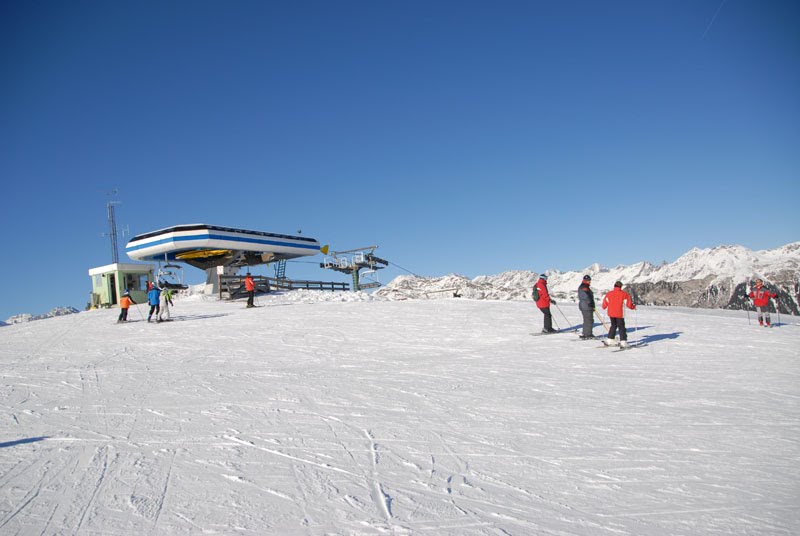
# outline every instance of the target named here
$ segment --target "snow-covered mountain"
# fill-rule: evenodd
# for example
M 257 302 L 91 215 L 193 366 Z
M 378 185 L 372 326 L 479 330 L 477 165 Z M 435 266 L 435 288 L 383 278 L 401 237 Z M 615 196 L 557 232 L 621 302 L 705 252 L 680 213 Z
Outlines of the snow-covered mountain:
M 577 290 L 584 274 L 592 275 L 594 292 L 599 295 L 611 290 L 615 281 L 621 280 L 640 304 L 739 309 L 744 307 L 751 282 L 756 278 L 762 278 L 779 296 L 778 301 L 781 312 L 798 314 L 798 283 L 800 276 L 800 241 L 770 250 L 753 251 L 742 246 L 721 246 L 705 249 L 694 248 L 673 262 L 657 265 L 645 262 L 608 268 L 595 264 L 578 271 L 561 272 L 556 270 L 547 270 L 549 288 L 555 297 L 575 302 Z M 399 277 L 377 291 L 376 295 L 391 299 L 432 299 L 457 295 L 468 298 L 506 300 L 530 299 L 530 290 L 538 277 L 537 273 L 529 271 L 512 271 L 490 276 L 481 276 L 471 279 L 455 274 L 437 278 Z
M 78 310 L 72 307 L 56 307 L 47 313 L 39 315 L 34 315 L 26 313 L 15 315 L 9 318 L 4 322 L 0 322 L 0 326 L 5 325 L 15 324 L 61 316 L 80 312 Z

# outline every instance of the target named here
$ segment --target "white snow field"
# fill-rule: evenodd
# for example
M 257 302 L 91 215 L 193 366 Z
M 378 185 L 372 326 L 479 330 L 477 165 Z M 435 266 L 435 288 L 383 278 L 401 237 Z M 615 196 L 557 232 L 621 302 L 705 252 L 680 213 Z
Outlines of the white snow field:
M 321 294 L 304 292 L 260 298 L 261 308 L 246 310 L 242 303 L 188 298 L 175 304 L 172 323 L 150 324 L 140 321 L 144 306 L 130 312 L 135 323 L 116 325 L 117 310 L 99 310 L 0 328 L 0 534 L 129 535 L 133 534 L 350 535 L 800 535 L 800 329 L 797 318 L 783 316 L 781 326 L 769 330 L 749 323 L 744 312 L 641 307 L 629 320 L 631 339 L 648 345 L 618 353 L 570 333 L 539 337 L 542 316 L 529 301 L 430 300 L 384 301 L 356 294 Z M 577 307 L 559 305 L 572 324 L 579 322 Z M 556 309 L 555 320 L 564 328 L 565 318 Z

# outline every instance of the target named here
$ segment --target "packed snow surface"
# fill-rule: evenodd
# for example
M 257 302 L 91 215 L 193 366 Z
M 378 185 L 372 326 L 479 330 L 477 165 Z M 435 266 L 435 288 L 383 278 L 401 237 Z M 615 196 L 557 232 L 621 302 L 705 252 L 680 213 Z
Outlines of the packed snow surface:
M 744 312 L 642 307 L 628 318 L 631 341 L 647 345 L 619 353 L 568 333 L 540 337 L 541 315 L 530 302 L 457 299 L 387 301 L 360 294 L 295 292 L 259 299 L 261 308 L 245 309 L 243 304 L 190 297 L 175 302 L 172 322 L 152 324 L 142 321 L 143 306 L 131 310 L 132 323 L 116 325 L 117 310 L 99 310 L 4 327 L 0 332 L 0 423 L 0 534 L 478 535 L 534 535 L 799 534 L 800 528 L 800 329 L 797 318 L 782 316 L 778 328 L 759 328 Z M 564 304 L 554 315 L 562 328 L 579 322 L 576 306 Z

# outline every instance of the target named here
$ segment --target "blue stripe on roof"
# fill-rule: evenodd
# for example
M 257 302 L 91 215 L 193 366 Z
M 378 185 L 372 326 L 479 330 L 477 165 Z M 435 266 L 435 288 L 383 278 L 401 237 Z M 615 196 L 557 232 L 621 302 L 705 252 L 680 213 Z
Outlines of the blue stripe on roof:
M 184 236 L 167 238 L 140 245 L 126 246 L 126 252 L 131 252 L 152 247 L 153 246 L 173 242 L 215 239 L 229 241 L 256 244 L 261 244 L 286 247 L 314 250 L 319 250 L 318 244 L 308 245 L 270 240 L 235 237 L 224 235 L 202 234 L 200 235 Z

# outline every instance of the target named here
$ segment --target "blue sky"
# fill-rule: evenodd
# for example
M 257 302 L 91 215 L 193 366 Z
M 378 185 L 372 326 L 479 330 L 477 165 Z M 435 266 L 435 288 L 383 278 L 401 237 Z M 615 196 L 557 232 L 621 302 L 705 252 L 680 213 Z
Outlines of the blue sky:
M 580 269 L 596 261 L 605 265 L 674 259 L 690 248 L 734 243 L 761 250 L 800 240 L 800 33 L 800 4 L 794 1 L 529 1 L 515 2 L 405 2 L 11 1 L 0 4 L 0 174 L 4 190 L 1 319 L 21 312 L 42 313 L 59 304 L 84 308 L 91 288 L 87 269 L 112 262 L 106 215 L 108 192 L 118 188 L 117 224 L 135 234 L 183 223 L 204 223 L 310 236 L 339 250 L 378 244 L 378 254 L 395 264 L 381 275 L 384 282 L 406 271 L 433 276 L 457 272 L 471 277 L 511 270 Z M 288 265 L 289 277 L 347 281 L 345 276 L 317 268 L 322 256 Z M 191 283 L 202 280 L 202 272 L 186 268 Z

